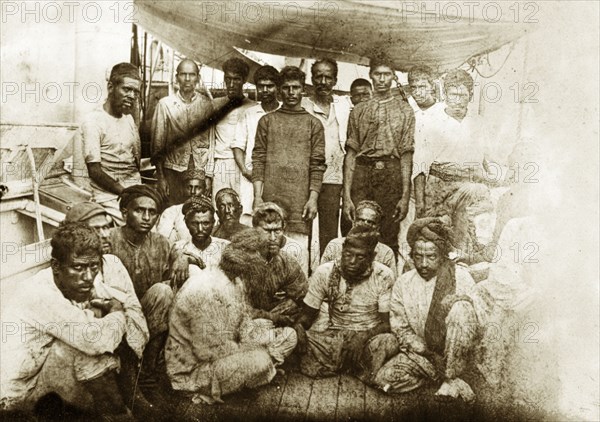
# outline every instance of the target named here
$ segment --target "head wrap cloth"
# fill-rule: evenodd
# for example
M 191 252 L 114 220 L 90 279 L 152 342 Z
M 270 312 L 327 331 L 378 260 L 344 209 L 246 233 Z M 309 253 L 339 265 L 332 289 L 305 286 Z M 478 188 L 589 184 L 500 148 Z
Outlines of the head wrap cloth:
M 439 217 L 425 217 L 427 218 L 416 219 L 410 227 L 407 234 L 407 241 L 412 250 L 417 240 L 422 239 L 433 243 L 445 254 L 450 250 L 451 246 L 450 242 L 451 234 L 451 229 L 445 218 Z
M 160 213 L 164 210 L 167 202 L 167 199 L 162 190 L 156 189 L 148 185 L 143 185 L 135 185 L 124 189 L 119 196 L 120 201 L 119 203 L 121 209 L 126 208 L 131 201 L 140 197 L 147 197 L 153 200 L 156 204 L 157 208 Z
M 183 205 L 182 210 L 182 214 L 186 217 L 193 212 L 208 212 L 214 213 L 215 211 L 210 198 L 202 195 L 203 196 L 193 196 L 186 201 Z

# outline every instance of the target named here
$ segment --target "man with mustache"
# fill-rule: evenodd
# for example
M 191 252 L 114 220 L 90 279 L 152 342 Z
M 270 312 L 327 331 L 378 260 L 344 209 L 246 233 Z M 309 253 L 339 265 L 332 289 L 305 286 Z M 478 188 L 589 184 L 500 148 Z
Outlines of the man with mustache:
M 216 268 L 220 261 L 223 250 L 230 242 L 224 239 L 211 236 L 215 222 L 215 210 L 209 197 L 201 196 L 193 196 L 184 203 L 181 211 L 184 217 L 184 220 L 191 237 L 190 241 L 181 240 L 174 245 L 187 257 L 190 264 L 190 273 L 195 273 L 199 267 L 202 271 L 206 268 Z
M 79 408 L 90 410 L 103 417 L 132 417 L 117 385 L 116 376 L 120 365 L 116 352 L 129 328 L 123 304 L 112 296 L 98 296 L 105 287 L 95 278 L 102 267 L 102 243 L 95 230 L 83 223 L 66 222 L 57 228 L 51 240 L 52 252 L 51 267 L 40 271 L 34 276 L 22 281 L 13 298 L 2 306 L 3 339 L 0 343 L 0 366 L 2 385 L 0 392 L 0 410 L 14 410 L 31 411 L 38 402 L 50 403 L 57 401 Z
M 357 104 L 350 114 L 344 166 L 343 211 L 350 222 L 355 220 L 355 205 L 365 199 L 377 202 L 382 207 L 381 240 L 397 254 L 398 247 L 399 222 L 406 217 L 409 203 L 414 146 L 415 116 L 410 106 L 399 96 L 393 96 L 391 87 L 396 78 L 393 65 L 387 57 L 374 57 L 370 63 L 370 76 L 373 82 L 374 96 L 371 100 Z
M 141 149 L 139 133 L 132 114 L 136 109 L 140 91 L 141 81 L 138 68 L 131 63 L 119 63 L 112 68 L 107 86 L 108 96 L 103 105 L 85 116 L 80 127 L 81 142 L 74 142 L 74 164 L 73 175 L 76 181 L 82 182 L 87 188 L 88 184 L 104 205 L 112 209 L 111 215 L 120 219 L 116 197 L 125 187 L 141 183 L 140 167 Z
M 472 401 L 475 396 L 469 385 L 460 378 L 472 361 L 478 326 L 478 322 L 470 295 L 475 284 L 468 270 L 454 264 L 448 257 L 451 247 L 448 219 L 434 218 L 417 219 L 411 226 L 407 236 L 415 269 L 402 274 L 393 286 L 390 304 L 390 318 L 391 334 L 383 334 L 374 340 L 378 345 L 369 351 L 381 365 L 391 354 L 397 354 L 379 369 L 376 364 L 372 369 L 370 381 L 387 392 L 407 392 L 434 381 L 439 387 L 437 394 Z
M 242 230 L 249 228 L 249 226 L 242 224 L 240 220 L 243 208 L 238 193 L 229 188 L 225 188 L 218 191 L 215 197 L 216 207 L 216 212 L 219 219 L 218 226 L 214 229 L 213 236 L 226 240 L 230 240 L 232 236 Z
M 178 64 L 176 72 L 176 78 L 179 88 L 177 92 L 171 95 L 161 98 L 156 106 L 152 122 L 152 148 L 153 154 L 171 143 L 177 137 L 184 136 L 190 131 L 197 116 L 206 115 L 212 110 L 210 100 L 204 95 L 196 90 L 200 78 L 198 65 L 192 59 L 184 59 Z M 156 171 L 159 187 L 164 190 L 169 198 L 169 205 L 181 204 L 187 199 L 186 184 L 186 171 L 200 171 L 204 172 L 208 158 L 209 146 L 208 130 L 193 136 L 185 143 L 175 148 L 166 155 L 165 159 L 160 162 L 156 163 Z M 203 176 L 202 185 L 202 190 L 205 189 Z M 210 184 L 211 180 L 207 178 L 206 183 Z
M 340 202 L 343 178 L 343 167 L 348 119 L 350 111 L 350 103 L 346 97 L 342 97 L 332 94 L 337 81 L 338 66 L 335 60 L 326 58 L 315 61 L 311 68 L 311 80 L 315 90 L 310 97 L 304 97 L 301 104 L 305 110 L 320 120 L 324 127 L 326 164 L 327 168 L 323 176 L 323 181 L 318 202 L 320 256 L 323 252 L 327 244 L 337 236 L 339 224 L 340 210 Z
M 277 202 L 288 214 L 287 235 L 296 240 L 310 250 L 309 239 L 312 229 L 312 220 L 316 217 L 318 209 L 318 199 L 326 167 L 325 160 L 325 142 L 323 125 L 319 120 L 303 109 L 301 101 L 304 88 L 306 75 L 298 67 L 288 66 L 281 70 L 281 84 L 279 91 L 283 104 L 281 108 L 262 117 L 258 124 L 254 149 L 252 154 L 254 194 L 254 210 L 263 202 Z
M 379 233 L 365 226 L 356 226 L 350 230 L 344 242 L 340 260 L 321 264 L 310 279 L 308 292 L 304 299 L 303 313 L 295 327 L 299 338 L 298 347 L 305 352 L 301 360 L 301 371 L 306 375 L 317 378 L 333 376 L 342 372 L 349 372 L 356 375 L 360 374 L 365 367 L 369 367 L 370 363 L 364 361 L 363 357 L 371 339 L 381 333 L 389 332 L 389 300 L 391 288 L 394 281 L 392 270 L 374 260 Z M 329 319 L 326 329 L 318 331 L 310 327 L 314 322 L 324 301 L 329 303 Z

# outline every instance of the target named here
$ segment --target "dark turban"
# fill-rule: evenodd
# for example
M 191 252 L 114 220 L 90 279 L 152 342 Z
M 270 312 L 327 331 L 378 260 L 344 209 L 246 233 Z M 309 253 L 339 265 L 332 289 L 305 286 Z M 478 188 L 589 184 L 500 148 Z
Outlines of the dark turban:
M 113 82 L 122 81 L 126 77 L 133 78 L 131 79 L 141 80 L 139 71 L 138 67 L 130 63 L 123 62 L 125 63 L 120 63 L 114 66 L 113 67 L 110 74 L 109 81 Z
M 414 249 L 415 242 L 420 239 L 434 243 L 438 248 L 443 256 L 447 257 L 447 255 L 451 248 L 450 240 L 451 238 L 451 228 L 443 217 L 428 217 L 415 220 L 408 230 L 407 236 L 407 240 L 411 248 Z
M 203 213 L 208 212 L 214 214 L 215 210 L 213 206 L 210 198 L 206 196 L 201 195 L 199 196 L 193 196 L 184 202 L 182 209 L 182 214 L 187 218 L 189 214 L 199 212 Z
M 124 189 L 119 196 L 120 200 L 119 204 L 121 209 L 126 208 L 131 201 L 140 197 L 147 197 L 153 200 L 156 204 L 158 212 L 162 213 L 167 202 L 167 199 L 161 190 L 153 188 L 152 186 L 139 184 L 141 185 L 135 185 Z
M 373 253 L 378 243 L 379 233 L 371 228 L 363 226 L 357 225 L 352 228 L 348 233 L 345 241 L 343 246 L 352 246 L 366 249 Z

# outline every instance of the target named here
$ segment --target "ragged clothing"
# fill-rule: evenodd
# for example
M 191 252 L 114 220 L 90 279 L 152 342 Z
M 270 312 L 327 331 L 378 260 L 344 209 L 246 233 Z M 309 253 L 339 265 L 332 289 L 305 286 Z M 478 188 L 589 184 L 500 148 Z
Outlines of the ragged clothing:
M 454 273 L 455 281 L 452 292 L 447 292 L 445 297 L 436 299 L 436 285 L 438 276 L 428 281 L 422 278 L 415 269 L 401 275 L 393 287 L 390 308 L 390 322 L 393 339 L 389 333 L 381 335 L 397 342 L 398 354 L 385 363 L 380 369 L 375 367 L 373 383 L 386 391 L 397 392 L 406 392 L 415 389 L 432 380 L 457 378 L 462 374 L 470 360 L 478 330 L 477 319 L 468 295 L 475 283 L 467 270 L 456 266 Z M 430 322 L 441 315 L 442 322 L 431 326 Z M 438 344 L 432 342 L 436 339 L 441 339 L 441 351 Z M 429 330 L 445 330 L 440 333 L 430 333 Z M 453 299 L 445 305 L 446 299 Z M 448 311 L 443 310 L 444 305 L 448 307 Z M 422 354 L 419 350 L 427 350 Z
M 30 279 L 23 281 L 11 302 L 2 307 L 3 340 L 1 344 L 0 367 L 2 382 L 0 386 L 0 408 L 9 408 L 31 405 L 31 401 L 41 397 L 39 389 L 47 390 L 50 382 L 54 390 L 58 389 L 66 400 L 77 395 L 77 390 L 82 388 L 78 382 L 94 378 L 119 367 L 119 360 L 113 353 L 121 341 L 128 328 L 125 313 L 121 311 L 113 312 L 102 318 L 96 318 L 88 302 L 76 304 L 65 298 L 54 282 L 53 271 L 49 268 L 40 271 Z M 59 377 L 47 377 L 48 373 L 66 375 Z M 54 354 L 58 354 L 59 359 L 50 359 Z M 99 282 L 96 278 L 94 291 Z M 45 366 L 53 364 L 52 368 Z
M 180 241 L 175 243 L 175 247 L 179 249 L 183 254 L 192 256 L 201 259 L 204 264 L 206 269 L 217 268 L 221 260 L 222 253 L 224 249 L 230 242 L 227 240 L 210 236 L 211 242 L 203 251 L 194 245 L 192 241 Z M 194 265 L 190 265 L 190 276 L 194 272 L 199 270 L 199 267 Z
M 196 392 L 216 399 L 245 387 L 251 388 L 266 384 L 276 375 L 275 364 L 292 352 L 297 340 L 292 328 L 272 328 L 268 321 L 260 320 L 256 322 L 251 319 L 245 299 L 245 293 L 241 281 L 237 279 L 232 282 L 220 269 L 211 269 L 189 278 L 176 297 L 170 317 L 169 334 L 165 350 L 165 355 L 168 374 L 174 389 Z

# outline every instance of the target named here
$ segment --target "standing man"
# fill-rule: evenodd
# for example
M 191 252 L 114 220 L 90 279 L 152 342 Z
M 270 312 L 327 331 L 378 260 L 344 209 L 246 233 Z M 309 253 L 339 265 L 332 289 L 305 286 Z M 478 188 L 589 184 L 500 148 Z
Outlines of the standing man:
M 199 80 L 199 69 L 196 63 L 189 59 L 183 59 L 177 67 L 176 79 L 180 89 L 177 92 L 161 99 L 157 104 L 152 122 L 152 154 L 168 146 L 177 138 L 187 136 L 198 116 L 208 115 L 211 110 L 210 101 L 195 90 Z M 205 171 L 209 149 L 209 143 L 208 130 L 194 135 L 186 142 L 174 148 L 167 153 L 164 159 L 156 163 L 156 170 L 159 186 L 169 196 L 169 205 L 181 204 L 187 198 L 186 189 L 185 170 Z M 211 181 L 207 180 L 206 184 L 210 185 Z
M 382 208 L 383 214 L 381 225 L 381 241 L 391 247 L 394 252 L 398 253 L 398 244 L 399 222 L 407 216 L 410 194 L 410 182 L 414 144 L 415 119 L 413 110 L 403 99 L 392 95 L 391 86 L 396 77 L 391 63 L 385 59 L 372 59 L 370 65 L 370 76 L 373 82 L 375 93 L 374 99 L 356 105 L 350 115 L 346 147 L 347 151 L 344 162 L 344 179 L 343 208 L 347 218 L 353 222 L 355 218 L 355 204 L 365 199 L 376 201 Z
M 280 103 L 277 99 L 277 90 L 280 83 L 280 76 L 278 71 L 274 67 L 266 65 L 259 68 L 254 75 L 254 82 L 256 86 L 258 98 L 260 103 L 245 110 L 238 121 L 236 128 L 235 136 L 232 146 L 233 154 L 237 165 L 241 173 L 239 194 L 243 208 L 243 222 L 247 224 L 251 218 L 254 195 L 252 181 L 252 152 L 254 147 L 256 131 L 259 119 L 267 113 L 274 111 L 280 107 Z
M 240 178 L 240 171 L 236 163 L 232 149 L 237 122 L 247 108 L 255 104 L 254 102 L 243 96 L 243 87 L 247 79 L 249 72 L 249 67 L 245 62 L 237 58 L 231 58 L 223 63 L 222 67 L 227 95 L 228 99 L 241 98 L 242 100 L 240 106 L 231 111 L 215 124 L 211 137 L 214 147 L 214 174 L 212 190 L 212 198 L 214 199 L 217 192 L 224 188 L 230 188 L 239 192 Z
M 252 158 L 253 165 L 254 205 L 255 210 L 263 201 L 278 202 L 288 214 L 287 235 L 309 248 L 308 238 L 312 228 L 312 221 L 318 213 L 318 199 L 326 167 L 325 160 L 325 143 L 323 126 L 320 121 L 302 108 L 301 101 L 305 83 L 305 74 L 299 68 L 289 66 L 281 71 L 281 86 L 279 90 L 283 103 L 281 108 L 262 117 L 259 121 Z
M 83 176 L 85 185 L 89 186 L 104 206 L 109 208 L 114 217 L 119 218 L 117 198 L 124 188 L 141 183 L 140 167 L 141 147 L 138 129 L 132 116 L 138 100 L 141 82 L 138 68 L 131 63 L 119 63 L 112 68 L 107 86 L 108 96 L 103 106 L 85 115 L 80 127 L 81 143 L 76 142 L 74 148 L 74 165 L 73 174 L 76 180 Z
M 337 237 L 339 224 L 340 205 L 343 177 L 343 166 L 348 120 L 350 112 L 350 104 L 347 99 L 333 94 L 333 89 L 337 82 L 338 67 L 336 61 L 327 58 L 315 61 L 311 68 L 311 78 L 314 89 L 314 93 L 309 97 L 302 98 L 302 106 L 307 112 L 319 119 L 324 128 L 325 142 L 326 170 L 323 177 L 323 182 L 318 202 L 320 256 L 329 242 Z

